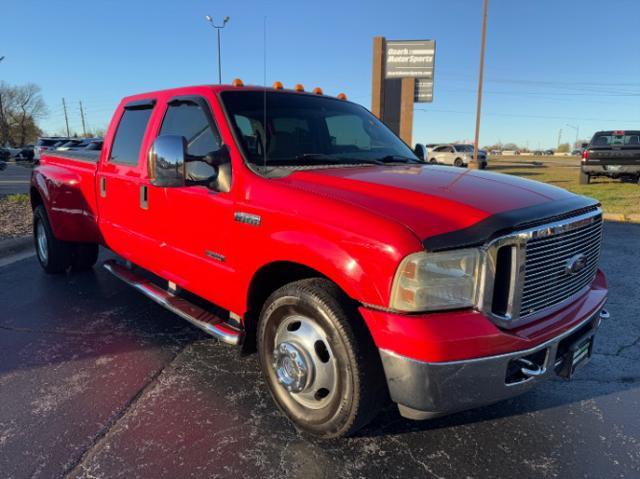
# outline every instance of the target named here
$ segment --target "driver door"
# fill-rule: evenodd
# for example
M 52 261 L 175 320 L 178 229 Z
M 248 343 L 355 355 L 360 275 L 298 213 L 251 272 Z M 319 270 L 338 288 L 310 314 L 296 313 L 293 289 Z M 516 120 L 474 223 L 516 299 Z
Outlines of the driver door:
M 231 181 L 231 163 L 218 166 L 218 178 L 214 168 L 203 161 L 191 161 L 186 164 L 186 178 L 191 186 L 159 188 L 164 191 L 161 198 L 162 205 L 149 205 L 149 209 L 155 208 L 158 228 L 162 239 L 160 243 L 166 269 L 158 274 L 192 292 L 224 307 L 225 299 L 221 293 L 226 290 L 219 285 L 230 285 L 234 279 L 234 271 L 229 253 L 233 235 L 233 201 L 229 192 Z M 205 156 L 220 149 L 222 143 L 207 101 L 202 97 L 175 97 L 166 103 L 166 109 L 158 135 L 177 135 L 186 138 L 187 152 L 191 159 Z

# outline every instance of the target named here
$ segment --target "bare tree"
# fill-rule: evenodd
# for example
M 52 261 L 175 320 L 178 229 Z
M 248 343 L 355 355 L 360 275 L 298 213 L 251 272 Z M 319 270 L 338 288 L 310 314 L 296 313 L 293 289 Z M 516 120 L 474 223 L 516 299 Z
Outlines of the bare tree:
M 28 84 L 20 86 L 12 86 L 2 82 L 0 86 L 0 144 L 9 143 L 15 145 L 22 145 L 35 139 L 40 133 L 36 123 L 48 113 L 40 92 L 40 87 L 34 84 Z

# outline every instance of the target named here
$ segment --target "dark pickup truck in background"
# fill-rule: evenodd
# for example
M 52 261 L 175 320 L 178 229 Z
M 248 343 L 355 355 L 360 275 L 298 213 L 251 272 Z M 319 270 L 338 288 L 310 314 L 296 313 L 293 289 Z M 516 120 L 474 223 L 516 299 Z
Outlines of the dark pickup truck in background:
M 596 132 L 582 155 L 580 175 L 580 184 L 589 184 L 592 177 L 603 176 L 637 182 L 640 184 L 640 130 L 614 131 L 604 131 Z

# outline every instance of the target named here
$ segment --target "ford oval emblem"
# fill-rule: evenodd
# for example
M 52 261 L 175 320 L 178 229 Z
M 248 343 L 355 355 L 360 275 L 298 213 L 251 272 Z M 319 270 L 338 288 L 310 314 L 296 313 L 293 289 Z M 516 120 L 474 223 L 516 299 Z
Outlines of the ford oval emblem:
M 565 270 L 566 274 L 571 275 L 576 274 L 584 269 L 587 265 L 587 257 L 583 252 L 574 256 L 567 260 Z

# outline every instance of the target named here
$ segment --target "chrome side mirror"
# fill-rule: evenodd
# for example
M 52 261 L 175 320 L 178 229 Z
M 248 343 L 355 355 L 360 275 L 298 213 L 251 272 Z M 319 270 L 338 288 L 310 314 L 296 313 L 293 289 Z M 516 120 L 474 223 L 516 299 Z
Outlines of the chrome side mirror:
M 422 161 L 424 162 L 425 160 L 427 155 L 426 148 L 423 144 L 417 143 L 416 144 L 414 150 L 415 155 Z
M 186 141 L 184 137 L 176 135 L 163 135 L 156 138 L 149 152 L 148 159 L 148 173 L 151 184 L 155 186 L 164 187 L 182 187 L 186 185 L 185 176 L 185 162 L 187 155 L 187 150 Z

